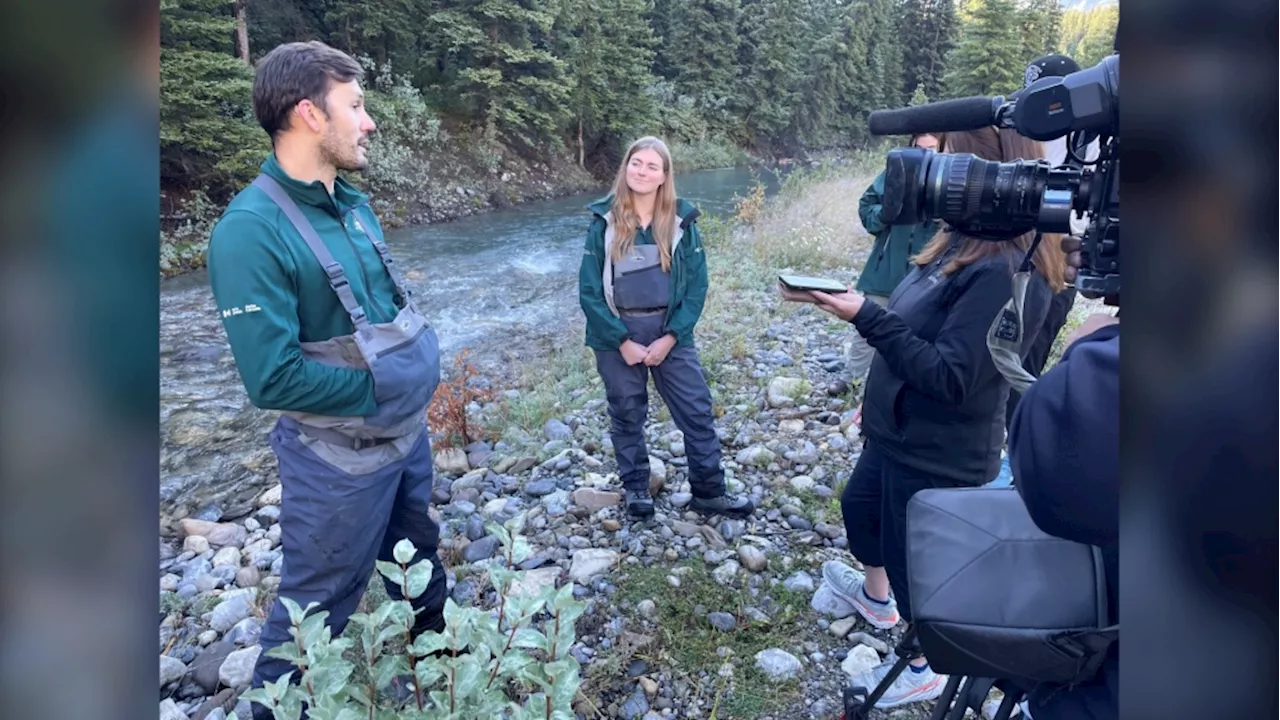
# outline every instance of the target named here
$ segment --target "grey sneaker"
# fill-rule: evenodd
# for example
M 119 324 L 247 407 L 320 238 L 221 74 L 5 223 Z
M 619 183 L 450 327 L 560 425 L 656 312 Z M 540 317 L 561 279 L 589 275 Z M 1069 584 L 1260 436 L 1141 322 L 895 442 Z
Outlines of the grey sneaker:
M 934 700 L 940 697 L 945 688 L 947 676 L 937 674 L 929 666 L 918 673 L 908 665 L 897 677 L 877 702 L 875 707 L 885 709 L 912 703 Z M 872 692 L 887 675 L 897 661 L 896 653 L 891 653 L 885 662 L 870 671 L 864 676 L 862 683 Z
M 900 618 L 895 599 L 891 596 L 886 603 L 879 603 L 872 600 L 864 593 L 865 575 L 838 561 L 829 561 L 823 564 L 823 580 L 830 585 L 833 594 L 838 598 L 850 604 L 869 624 L 878 629 L 891 629 L 899 623 Z

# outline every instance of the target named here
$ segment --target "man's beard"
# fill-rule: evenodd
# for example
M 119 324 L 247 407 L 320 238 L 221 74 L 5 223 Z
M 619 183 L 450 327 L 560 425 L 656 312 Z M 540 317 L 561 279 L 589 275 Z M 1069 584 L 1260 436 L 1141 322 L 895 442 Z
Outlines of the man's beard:
M 327 163 L 331 164 L 340 171 L 363 171 L 367 165 L 367 159 L 363 160 L 359 157 L 358 144 L 347 145 L 335 135 L 331 134 L 325 136 L 320 146 L 322 157 Z

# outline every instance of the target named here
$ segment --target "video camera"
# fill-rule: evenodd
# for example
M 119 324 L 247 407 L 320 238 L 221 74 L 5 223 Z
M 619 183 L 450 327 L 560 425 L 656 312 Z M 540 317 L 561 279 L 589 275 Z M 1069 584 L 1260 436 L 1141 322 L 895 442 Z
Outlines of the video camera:
M 916 148 L 894 150 L 887 155 L 883 215 L 887 223 L 911 224 L 937 218 L 967 235 L 991 241 L 1009 241 L 1031 230 L 1069 234 L 1071 212 L 1092 214 L 1082 241 L 1082 262 L 1074 286 L 1086 297 L 1104 297 L 1118 300 L 1120 290 L 1119 239 L 1118 54 L 1110 55 L 1093 67 L 1059 77 L 1046 77 L 1009 96 L 962 98 L 902 109 L 873 111 L 868 118 L 869 131 L 876 136 L 976 130 L 985 127 L 1011 128 L 1026 137 L 1043 142 L 1068 135 L 1068 164 L 1055 168 L 1045 161 L 990 162 L 968 154 L 942 154 Z M 1096 137 L 1101 151 L 1097 160 L 1089 163 L 1076 150 L 1087 147 Z

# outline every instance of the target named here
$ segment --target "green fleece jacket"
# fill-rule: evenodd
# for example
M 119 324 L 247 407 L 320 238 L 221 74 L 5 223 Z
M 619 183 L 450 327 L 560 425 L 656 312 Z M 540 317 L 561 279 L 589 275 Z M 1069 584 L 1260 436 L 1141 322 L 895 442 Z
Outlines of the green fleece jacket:
M 322 341 L 354 332 L 352 321 L 334 293 L 318 260 L 280 208 L 262 191 L 251 185 L 236 195 L 212 231 L 207 258 L 210 283 L 237 367 L 251 402 L 257 407 L 341 416 L 363 416 L 376 412 L 373 377 L 367 370 L 331 366 L 303 357 L 300 343 Z M 262 164 L 261 171 L 278 181 L 298 205 L 336 261 L 342 265 L 355 297 L 372 323 L 390 322 L 398 312 L 396 289 L 366 231 L 382 239 L 382 228 L 368 204 L 368 197 L 339 177 L 331 196 L 322 182 L 304 183 L 287 176 L 272 153 Z
M 708 287 L 706 259 L 696 219 L 700 213 L 693 204 L 683 199 L 677 199 L 676 213 L 680 222 L 673 253 L 670 278 L 671 296 L 664 322 L 666 332 L 676 338 L 676 347 L 693 345 L 694 341 L 693 330 L 700 317 L 705 303 Z M 614 198 L 611 194 L 587 206 L 594 216 L 587 235 L 579 276 L 580 303 L 586 318 L 585 344 L 594 350 L 615 351 L 631 336 L 625 325 L 606 299 L 604 283 L 606 269 L 605 236 L 609 226 L 608 218 Z M 636 234 L 636 244 L 653 244 L 652 234 L 647 229 Z
M 911 269 L 910 258 L 921 251 L 937 232 L 937 222 L 930 221 L 913 225 L 887 225 L 880 217 L 883 201 L 885 174 L 881 172 L 860 198 L 859 215 L 866 230 L 875 237 L 874 245 L 858 278 L 856 289 L 863 293 L 885 296 L 890 296 Z

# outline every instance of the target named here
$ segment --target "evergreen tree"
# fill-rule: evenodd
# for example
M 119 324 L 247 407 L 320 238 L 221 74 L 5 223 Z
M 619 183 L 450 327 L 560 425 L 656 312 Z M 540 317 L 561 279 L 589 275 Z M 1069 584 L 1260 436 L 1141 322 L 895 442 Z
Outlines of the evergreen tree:
M 585 166 L 587 153 L 599 148 L 611 159 L 615 156 L 624 137 L 638 134 L 638 128 L 650 126 L 656 117 L 654 100 L 646 93 L 655 80 L 650 70 L 656 42 L 646 16 L 651 8 L 645 0 L 565 0 L 557 24 L 557 49 L 566 59 L 571 90 L 572 128 L 579 166 Z
M 678 93 L 691 99 L 709 125 L 722 134 L 731 133 L 734 124 L 729 107 L 736 87 L 737 74 L 739 0 L 685 0 L 673 7 L 671 37 L 665 42 L 675 75 L 674 80 Z
M 910 94 L 921 85 L 928 96 L 941 96 L 942 82 L 946 67 L 946 57 L 955 45 L 959 24 L 953 0 L 905 0 L 902 6 L 899 35 L 902 39 L 904 48 L 903 69 L 903 93 Z
M 251 105 L 252 69 L 236 56 L 234 0 L 161 0 L 161 114 L 160 145 L 162 186 L 172 188 L 203 189 L 216 199 L 224 199 L 253 177 L 271 145 L 255 121 Z
M 793 122 L 802 100 L 800 54 L 795 46 L 797 38 L 804 36 L 798 6 L 790 0 L 752 0 L 743 6 L 738 63 L 740 70 L 735 101 L 735 111 L 742 119 L 745 142 L 755 146 L 783 148 L 794 144 Z
M 864 84 L 867 80 L 868 24 L 859 16 L 855 5 L 832 5 L 828 19 L 828 31 L 819 37 L 810 55 L 812 61 L 806 90 L 805 109 L 800 125 L 806 144 L 817 147 L 829 147 L 845 143 L 858 143 L 866 137 L 866 123 L 857 111 L 864 106 Z
M 904 64 L 904 47 L 899 37 L 900 19 L 897 13 L 896 0 L 856 0 L 855 5 L 856 11 L 867 26 L 868 40 L 866 74 L 862 107 L 868 112 L 876 109 L 901 107 L 907 96 L 901 84 Z
M 1117 4 L 1097 6 L 1085 14 L 1082 32 L 1073 57 L 1083 69 L 1095 65 L 1108 55 L 1112 54 L 1119 12 Z
M 1034 59 L 1058 52 L 1062 23 L 1063 12 L 1057 0 L 1027 0 L 1027 4 L 1020 10 L 1020 33 L 1023 41 L 1022 54 L 1024 66 Z
M 443 99 L 484 127 L 489 140 L 503 140 L 526 149 L 544 148 L 559 136 L 569 117 L 569 90 L 564 61 L 549 52 L 549 35 L 556 16 L 547 0 L 440 0 L 427 25 L 433 34 L 437 76 L 436 90 Z
M 1023 57 L 1024 44 L 1019 36 L 1019 14 L 1014 0 L 974 0 L 964 9 L 969 19 L 962 24 L 958 43 L 947 59 L 948 70 L 944 80 L 945 94 L 950 97 L 1005 94 L 1022 87 L 1025 67 L 1030 58 Z

